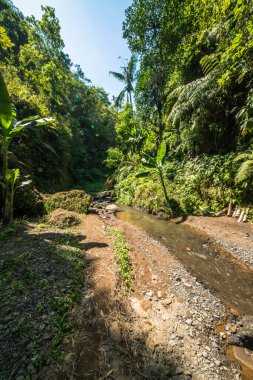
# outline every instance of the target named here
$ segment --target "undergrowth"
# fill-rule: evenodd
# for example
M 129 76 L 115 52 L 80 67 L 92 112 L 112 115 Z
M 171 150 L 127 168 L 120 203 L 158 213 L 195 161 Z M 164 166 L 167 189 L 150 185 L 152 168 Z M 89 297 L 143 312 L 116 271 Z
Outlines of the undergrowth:
M 115 228 L 107 227 L 107 231 L 109 235 L 112 239 L 115 253 L 115 256 L 118 268 L 119 275 L 128 290 L 131 290 L 132 285 L 131 282 L 133 275 L 133 271 L 131 265 L 129 251 L 125 241 L 123 231 L 120 229 Z
M 172 209 L 174 216 L 187 214 L 202 215 L 209 215 L 222 209 L 228 205 L 231 200 L 235 206 L 236 205 L 251 207 L 252 182 L 244 186 L 235 183 L 234 178 L 237 168 L 234 154 L 210 156 L 205 155 L 181 163 L 177 161 L 166 162 L 164 168 L 165 184 L 169 199 L 169 204 Z M 153 213 L 166 215 L 166 211 L 164 207 L 164 198 L 161 186 L 157 175 L 153 174 L 145 178 L 135 178 L 138 171 L 136 168 L 134 171 L 129 172 L 122 170 L 117 178 L 117 183 L 115 187 L 115 195 L 119 203 L 126 205 L 139 207 Z
M 84 269 L 86 262 L 83 248 L 80 242 L 80 237 L 67 231 L 47 229 L 45 224 L 39 224 L 28 232 L 26 224 L 19 224 L 18 228 L 10 227 L 0 231 L 0 289 L 1 321 L 0 325 L 2 344 L 0 352 L 0 378 L 4 380 L 9 379 L 13 371 L 19 376 L 30 379 L 30 375 L 40 374 L 41 370 L 49 363 L 56 362 L 62 362 L 64 358 L 61 347 L 62 341 L 72 331 L 71 309 L 80 298 L 84 282 Z

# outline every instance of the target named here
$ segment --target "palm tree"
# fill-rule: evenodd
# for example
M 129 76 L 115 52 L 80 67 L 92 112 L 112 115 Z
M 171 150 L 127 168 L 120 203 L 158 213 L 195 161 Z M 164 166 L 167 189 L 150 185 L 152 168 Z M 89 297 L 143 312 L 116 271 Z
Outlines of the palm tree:
M 122 69 L 122 73 L 119 73 L 111 71 L 109 73 L 115 77 L 117 79 L 125 84 L 125 86 L 116 99 L 115 104 L 115 106 L 119 107 L 124 99 L 125 95 L 127 96 L 127 103 L 130 103 L 132 106 L 132 93 L 134 89 L 133 87 L 133 83 L 135 80 L 136 69 L 137 63 L 138 60 L 136 55 L 134 54 L 133 54 L 128 62 L 125 66 L 121 67 Z

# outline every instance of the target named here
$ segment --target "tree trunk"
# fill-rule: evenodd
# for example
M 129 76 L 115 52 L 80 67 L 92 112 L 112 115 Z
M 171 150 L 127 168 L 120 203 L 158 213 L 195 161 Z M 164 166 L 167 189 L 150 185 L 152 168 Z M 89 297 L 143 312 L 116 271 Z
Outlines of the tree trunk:
M 5 226 L 12 223 L 13 219 L 13 203 L 11 197 L 11 192 L 9 191 L 6 192 L 4 207 L 3 224 Z
M 162 185 L 165 198 L 165 199 L 167 203 L 168 205 L 169 203 L 169 199 L 167 193 L 167 192 L 164 181 L 162 170 L 161 168 L 158 169 L 159 173 L 160 179 Z
M 9 186 L 10 186 L 7 180 L 6 179 L 6 173 L 8 169 L 8 145 L 4 140 L 3 142 L 2 148 L 3 162 L 3 181 L 4 185 L 3 190 L 3 202 L 4 206 L 3 211 L 3 225 L 7 225 L 11 223 L 13 218 L 13 203 L 11 199 L 11 190 Z
M 230 201 L 229 204 L 228 209 L 227 216 L 231 217 L 233 213 L 232 208 L 232 201 Z
M 129 93 L 129 99 L 131 106 L 133 106 L 132 101 L 132 95 L 130 90 Z
M 245 212 L 246 211 L 242 210 L 238 220 L 238 223 L 242 222 L 244 217 Z
M 228 208 L 225 208 L 220 211 L 214 214 L 215 217 L 218 217 L 226 214 L 228 210 Z

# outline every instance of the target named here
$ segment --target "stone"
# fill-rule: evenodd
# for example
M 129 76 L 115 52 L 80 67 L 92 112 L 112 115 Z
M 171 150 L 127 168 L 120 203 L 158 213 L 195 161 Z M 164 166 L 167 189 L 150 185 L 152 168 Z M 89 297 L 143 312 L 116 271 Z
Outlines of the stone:
M 121 210 L 117 205 L 113 204 L 110 204 L 106 206 L 105 210 L 111 212 L 120 212 Z
M 168 344 L 169 342 L 169 346 L 173 347 L 178 343 L 176 341 L 171 339 L 172 340 L 169 340 Z
M 220 337 L 222 340 L 226 340 L 226 334 L 222 332 L 220 332 Z
M 168 297 L 166 299 L 165 298 L 163 302 L 164 304 L 164 305 L 168 306 L 172 303 L 172 299 Z
M 162 291 L 158 290 L 160 291 L 157 291 L 157 297 L 161 299 L 162 297 Z
M 184 286 L 186 286 L 188 288 L 192 288 L 192 284 L 191 284 L 188 282 L 184 282 Z
M 193 319 L 186 319 L 185 323 L 190 326 L 191 326 L 193 321 L 191 320 Z
M 152 299 L 153 295 L 153 294 L 152 290 L 148 290 L 147 292 L 146 290 L 145 297 L 145 298 L 150 299 Z
M 232 336 L 228 339 L 228 343 L 229 345 L 238 346 L 243 346 L 243 343 L 241 339 L 237 336 Z

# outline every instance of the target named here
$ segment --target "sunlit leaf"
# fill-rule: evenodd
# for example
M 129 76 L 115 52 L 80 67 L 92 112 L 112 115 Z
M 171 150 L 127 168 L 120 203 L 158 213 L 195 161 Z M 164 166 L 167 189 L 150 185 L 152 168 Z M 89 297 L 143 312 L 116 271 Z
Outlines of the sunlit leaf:
M 157 152 L 156 160 L 157 164 L 161 164 L 166 154 L 166 144 L 164 140 L 161 143 Z
M 147 171 L 139 173 L 136 175 L 136 178 L 143 178 L 149 176 L 151 172 L 150 171 Z
M 5 84 L 2 74 L 0 72 L 0 120 L 3 130 L 8 130 L 12 122 L 12 107 L 11 102 L 6 85 Z

